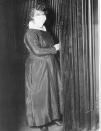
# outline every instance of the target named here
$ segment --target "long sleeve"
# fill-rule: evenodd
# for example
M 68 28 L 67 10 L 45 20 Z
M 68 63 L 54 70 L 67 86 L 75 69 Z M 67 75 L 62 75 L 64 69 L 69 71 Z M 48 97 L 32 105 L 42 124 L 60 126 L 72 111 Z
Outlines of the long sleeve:
M 57 51 L 56 51 L 55 47 L 46 48 L 42 48 L 40 45 L 40 42 L 38 38 L 38 35 L 34 32 L 32 32 L 30 31 L 26 33 L 26 45 L 31 51 L 32 52 L 36 55 L 40 56 L 45 55 L 52 54 L 56 54 Z

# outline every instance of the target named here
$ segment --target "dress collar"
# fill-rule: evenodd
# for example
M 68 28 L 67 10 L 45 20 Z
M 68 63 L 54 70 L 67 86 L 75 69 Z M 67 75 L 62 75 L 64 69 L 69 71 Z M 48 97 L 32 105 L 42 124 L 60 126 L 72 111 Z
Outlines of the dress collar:
M 34 29 L 46 31 L 46 27 L 45 26 L 41 27 L 43 28 L 37 27 L 31 20 L 28 25 L 29 29 Z

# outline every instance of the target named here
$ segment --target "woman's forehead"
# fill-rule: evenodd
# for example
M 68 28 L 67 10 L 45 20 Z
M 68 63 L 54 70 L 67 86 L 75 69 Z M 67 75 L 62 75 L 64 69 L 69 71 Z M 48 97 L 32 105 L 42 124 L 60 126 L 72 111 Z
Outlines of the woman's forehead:
M 34 16 L 39 15 L 43 15 L 44 13 L 44 11 L 39 10 L 35 10 Z

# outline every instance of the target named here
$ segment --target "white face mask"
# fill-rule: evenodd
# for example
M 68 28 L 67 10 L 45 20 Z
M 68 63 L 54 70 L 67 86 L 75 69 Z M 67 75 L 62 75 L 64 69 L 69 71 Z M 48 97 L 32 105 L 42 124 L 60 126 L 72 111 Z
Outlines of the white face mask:
M 38 27 L 42 27 L 46 20 L 46 16 L 44 15 L 38 15 L 40 16 L 35 16 L 34 18 L 34 22 Z
M 39 27 L 42 27 L 46 20 L 46 16 L 43 11 L 37 11 L 36 9 L 35 14 L 33 18 L 34 24 Z

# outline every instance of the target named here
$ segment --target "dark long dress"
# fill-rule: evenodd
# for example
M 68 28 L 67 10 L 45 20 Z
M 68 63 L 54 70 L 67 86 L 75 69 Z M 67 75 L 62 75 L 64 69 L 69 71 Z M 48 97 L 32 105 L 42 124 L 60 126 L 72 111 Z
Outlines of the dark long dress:
M 52 121 L 59 120 L 61 116 L 62 112 L 62 92 L 60 76 L 60 70 L 54 54 L 56 54 L 56 50 L 53 46 L 54 43 L 52 38 L 50 34 L 47 32 L 35 29 L 28 29 L 26 33 L 24 39 L 25 44 L 29 52 L 29 56 L 27 58 L 25 65 L 25 86 L 26 110 L 26 114 L 29 126 L 42 126 L 52 122 Z

